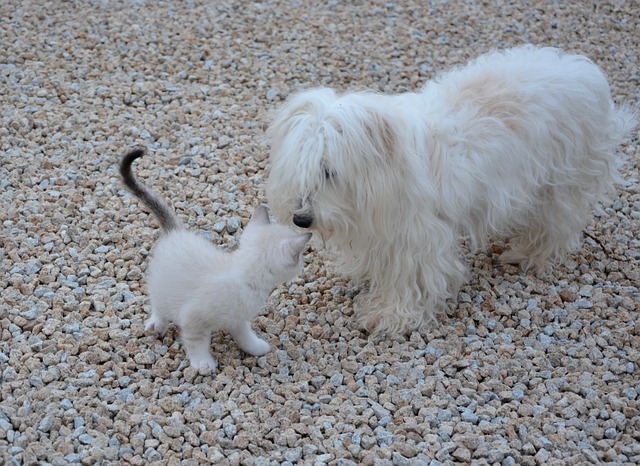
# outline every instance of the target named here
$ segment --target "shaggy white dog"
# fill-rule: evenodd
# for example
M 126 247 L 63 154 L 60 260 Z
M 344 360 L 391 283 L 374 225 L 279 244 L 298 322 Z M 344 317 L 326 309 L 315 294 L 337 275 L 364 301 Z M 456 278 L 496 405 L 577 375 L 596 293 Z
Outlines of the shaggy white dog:
M 474 247 L 482 246 L 489 236 L 510 237 L 511 250 L 503 254 L 500 261 L 538 269 L 558 261 L 579 245 L 581 232 L 599 201 L 613 189 L 618 176 L 615 148 L 635 125 L 634 111 L 614 108 L 607 81 L 600 69 L 584 56 L 565 54 L 556 49 L 527 46 L 486 54 L 465 67 L 448 72 L 428 84 L 420 92 L 388 96 L 366 92 L 338 94 L 325 88 L 304 91 L 289 98 L 275 113 L 268 132 L 271 149 L 271 168 L 266 196 L 278 219 L 318 233 L 341 253 L 341 267 L 354 278 L 368 281 L 370 292 L 357 304 L 356 315 L 368 330 L 380 333 L 402 333 L 419 328 L 442 310 L 447 299 L 454 298 L 467 273 L 459 257 L 459 235 L 467 235 Z

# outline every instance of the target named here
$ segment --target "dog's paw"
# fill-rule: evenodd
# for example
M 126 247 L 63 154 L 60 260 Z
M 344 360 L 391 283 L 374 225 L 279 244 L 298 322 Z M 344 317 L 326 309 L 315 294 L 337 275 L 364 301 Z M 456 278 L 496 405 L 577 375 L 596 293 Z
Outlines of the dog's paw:
M 396 336 L 401 337 L 421 328 L 434 320 L 433 314 L 425 311 L 425 309 L 419 306 L 413 307 L 403 307 L 399 304 L 391 304 L 382 299 L 369 299 L 365 298 L 361 300 L 356 300 L 355 315 L 356 322 L 360 325 L 370 334 L 371 338 L 376 339 L 382 337 L 392 337 Z
M 543 275 L 552 269 L 552 263 L 544 260 L 537 260 L 522 252 L 515 250 L 509 250 L 502 253 L 498 258 L 498 262 L 501 264 L 518 266 L 525 272 L 531 272 L 537 275 Z
M 411 324 L 403 322 L 393 315 L 372 315 L 362 323 L 364 327 L 370 335 L 371 338 L 375 340 L 392 336 L 401 335 L 405 334 L 413 329 Z
M 369 308 L 366 312 L 362 308 L 360 313 L 356 312 L 358 323 L 369 333 L 370 337 L 374 339 L 381 338 L 386 336 L 403 334 L 411 329 L 409 323 L 403 321 L 394 314 L 392 309 Z
M 373 337 L 382 335 L 386 332 L 388 325 L 385 318 L 393 311 L 386 308 L 380 299 L 372 299 L 369 294 L 361 294 L 354 299 L 354 306 L 355 320 L 361 327 Z

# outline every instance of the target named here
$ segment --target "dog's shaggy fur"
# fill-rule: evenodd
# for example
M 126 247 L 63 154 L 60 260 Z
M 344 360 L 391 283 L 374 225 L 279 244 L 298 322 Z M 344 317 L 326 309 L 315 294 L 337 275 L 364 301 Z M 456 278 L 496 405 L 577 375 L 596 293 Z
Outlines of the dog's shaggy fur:
M 304 91 L 289 98 L 275 113 L 268 132 L 271 148 L 271 166 L 267 195 L 271 207 L 279 219 L 316 232 L 342 253 L 342 266 L 352 277 L 369 281 L 370 292 L 355 312 L 366 328 L 374 332 L 401 333 L 419 328 L 441 311 L 447 299 L 454 298 L 467 273 L 459 257 L 458 235 L 467 235 L 474 246 L 482 246 L 489 236 L 510 237 L 511 250 L 501 255 L 501 261 L 539 270 L 559 260 L 579 245 L 581 233 L 598 202 L 612 190 L 618 177 L 615 148 L 635 125 L 634 111 L 614 108 L 607 81 L 600 69 L 584 56 L 565 54 L 556 49 L 525 46 L 482 56 L 464 68 L 453 70 L 428 83 L 420 92 L 390 96 L 358 91 L 341 95 L 327 88 Z

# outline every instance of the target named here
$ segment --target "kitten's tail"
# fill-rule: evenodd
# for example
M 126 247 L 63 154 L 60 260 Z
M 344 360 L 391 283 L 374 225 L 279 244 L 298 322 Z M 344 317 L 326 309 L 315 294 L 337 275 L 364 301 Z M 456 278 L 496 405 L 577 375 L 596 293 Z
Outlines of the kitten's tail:
M 131 170 L 131 166 L 134 161 L 144 155 L 145 151 L 141 149 L 136 149 L 126 154 L 122 159 L 119 166 L 119 170 L 123 181 L 127 188 L 147 206 L 157 217 L 163 231 L 167 232 L 181 227 L 181 224 L 176 217 L 174 213 L 165 201 L 150 191 L 141 183 L 136 179 Z

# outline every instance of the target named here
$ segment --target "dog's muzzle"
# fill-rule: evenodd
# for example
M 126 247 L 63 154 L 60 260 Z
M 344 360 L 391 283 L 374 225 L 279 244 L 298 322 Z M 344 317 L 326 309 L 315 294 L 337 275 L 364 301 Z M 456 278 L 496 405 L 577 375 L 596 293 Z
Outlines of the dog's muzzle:
M 311 227 L 313 223 L 313 218 L 311 215 L 305 214 L 294 214 L 293 218 L 293 222 L 297 227 L 304 228 L 306 229 Z

